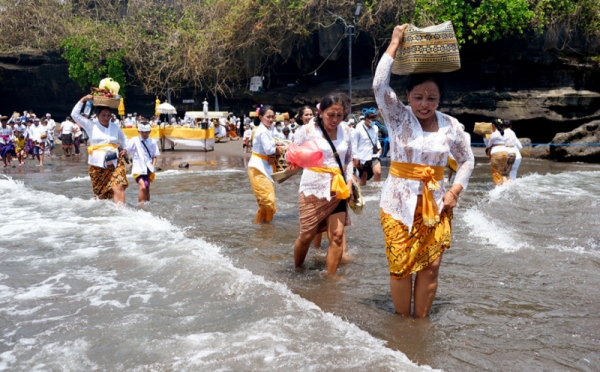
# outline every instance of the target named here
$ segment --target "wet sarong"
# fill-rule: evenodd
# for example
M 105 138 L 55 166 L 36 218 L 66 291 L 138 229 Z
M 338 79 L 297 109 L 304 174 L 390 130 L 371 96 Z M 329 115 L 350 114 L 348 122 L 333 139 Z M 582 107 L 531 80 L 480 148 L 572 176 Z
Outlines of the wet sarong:
M 508 159 L 508 153 L 504 151 L 498 152 L 491 155 L 490 160 L 491 171 L 493 179 L 495 185 L 499 185 L 503 183 L 503 176 L 508 175 L 507 169 L 508 169 L 507 165 Z
M 342 200 L 332 197 L 328 202 L 326 198 L 318 198 L 313 195 L 307 197 L 302 193 L 300 193 L 298 201 L 300 225 L 300 232 L 303 233 L 318 227 L 317 234 L 327 231 L 327 218 L 336 210 L 340 203 L 345 203 L 346 218 L 344 226 L 350 226 L 351 222 L 349 217 L 347 200 Z
M 94 195 L 99 199 L 110 199 L 114 197 L 113 187 L 121 185 L 126 189 L 128 186 L 128 182 L 126 176 L 126 167 L 122 156 L 120 157 L 116 168 L 112 163 L 108 164 L 106 168 L 97 167 L 92 165 L 88 165 L 89 174 L 91 179 L 92 187 Z
M 259 208 L 254 221 L 255 224 L 266 222 L 270 222 L 273 220 L 273 216 L 276 212 L 276 197 L 273 182 L 269 180 L 269 178 L 259 170 L 253 167 L 248 167 L 248 176 Z
M 508 153 L 506 171 L 503 175 L 508 178 L 510 177 L 510 173 L 512 169 L 516 159 L 516 154 L 514 153 Z
M 422 212 L 422 207 L 418 206 L 415 212 L 413 225 L 410 234 L 406 225 L 405 225 L 380 209 L 381 223 L 383 229 L 390 274 L 391 278 L 401 279 L 426 267 L 439 257 L 451 244 L 451 221 L 453 217 L 452 212 L 443 211 L 439 221 L 433 226 L 426 226 L 423 221 Z

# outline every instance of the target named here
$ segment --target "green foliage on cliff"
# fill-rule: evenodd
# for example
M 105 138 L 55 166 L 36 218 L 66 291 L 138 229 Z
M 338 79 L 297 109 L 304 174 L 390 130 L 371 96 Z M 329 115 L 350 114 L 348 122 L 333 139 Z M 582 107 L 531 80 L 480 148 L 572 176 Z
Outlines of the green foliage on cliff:
M 273 65 L 297 57 L 316 31 L 337 22 L 330 12 L 340 15 L 351 23 L 353 18 L 355 0 L 174 0 L 159 2 L 152 0 L 120 1 L 110 0 L 0 0 L 0 52 L 18 52 L 59 50 L 68 62 L 70 76 L 82 87 L 97 84 L 100 78 L 109 75 L 125 87 L 125 69 L 146 92 L 162 93 L 166 88 L 166 81 L 176 88 L 187 86 L 198 89 L 224 92 L 251 76 L 268 72 Z M 555 35 L 562 43 L 562 47 L 568 47 L 569 35 L 581 34 L 589 38 L 600 36 L 600 14 L 596 0 L 363 0 L 363 13 L 356 21 L 360 32 L 369 36 L 375 49 L 386 45 L 396 24 L 413 23 L 421 27 L 452 20 L 460 43 L 487 42 L 529 31 L 544 32 Z
M 496 40 L 508 35 L 524 32 L 534 17 L 534 12 L 530 9 L 530 5 L 527 0 L 490 0 L 478 2 L 462 0 L 415 0 L 415 23 L 438 23 L 449 20 L 453 22 L 458 41 L 463 45 L 467 39 L 476 43 Z
M 69 77 L 75 81 L 83 90 L 87 90 L 91 87 L 97 87 L 101 79 L 107 77 L 111 77 L 121 85 L 120 96 L 125 97 L 125 90 L 126 81 L 124 67 L 122 60 L 125 53 L 124 50 L 115 50 L 107 51 L 100 47 L 95 39 L 85 38 L 85 35 L 67 37 L 60 45 L 65 52 L 61 55 L 69 62 Z

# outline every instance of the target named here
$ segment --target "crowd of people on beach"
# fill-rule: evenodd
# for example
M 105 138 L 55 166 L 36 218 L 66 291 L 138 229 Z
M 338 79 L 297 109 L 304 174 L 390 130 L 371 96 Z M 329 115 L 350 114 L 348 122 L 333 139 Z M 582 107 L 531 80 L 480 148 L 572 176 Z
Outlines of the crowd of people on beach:
M 3 167 L 24 166 L 27 159 L 35 160 L 38 166 L 44 166 L 44 158 L 54 156 L 53 152 L 57 138 L 61 141 L 65 156 L 80 156 L 80 146 L 86 143 L 88 136 L 69 116 L 57 126 L 50 113 L 40 118 L 34 113 L 24 111 L 22 116 L 15 112 L 10 118 L 6 116 L 0 116 L 0 155 L 3 161 Z M 12 164 L 13 159 L 17 159 L 17 165 Z

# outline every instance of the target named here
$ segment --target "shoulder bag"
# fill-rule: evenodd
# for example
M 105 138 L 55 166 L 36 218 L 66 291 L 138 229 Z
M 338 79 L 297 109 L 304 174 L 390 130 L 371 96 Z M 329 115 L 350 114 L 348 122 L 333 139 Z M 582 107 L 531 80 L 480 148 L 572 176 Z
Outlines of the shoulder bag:
M 351 196 L 348 200 L 348 204 L 355 214 L 361 214 L 364 204 L 364 200 L 362 196 L 360 188 L 356 182 L 352 182 L 352 192 Z M 332 150 L 337 162 L 344 180 L 347 185 L 347 181 L 344 174 L 344 170 L 339 155 L 335 146 L 321 123 L 319 123 L 319 127 L 330 146 Z

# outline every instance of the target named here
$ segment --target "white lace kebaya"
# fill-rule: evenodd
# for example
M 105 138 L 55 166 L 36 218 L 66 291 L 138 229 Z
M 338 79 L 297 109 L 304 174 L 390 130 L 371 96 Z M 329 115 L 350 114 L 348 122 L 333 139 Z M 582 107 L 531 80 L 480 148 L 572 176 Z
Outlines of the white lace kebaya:
M 393 58 L 385 53 L 379 62 L 374 78 L 373 85 L 376 101 L 383 117 L 389 134 L 390 156 L 392 161 L 406 163 L 421 164 L 433 166 L 446 166 L 450 153 L 456 160 L 458 165 L 454 184 L 461 184 L 464 190 L 468 185 L 469 178 L 474 168 L 474 158 L 470 145 L 461 131 L 459 123 L 455 118 L 437 111 L 436 113 L 439 128 L 437 132 L 424 132 L 418 120 L 410 108 L 403 104 L 389 85 Z M 399 178 L 390 175 L 386 180 L 382 190 L 380 205 L 381 209 L 395 219 L 401 221 L 411 231 L 418 197 L 422 192 L 423 185 L 422 181 Z M 443 206 L 442 198 L 446 192 L 443 181 L 438 181 L 441 187 L 433 192 L 440 214 Z
M 294 143 L 300 145 L 307 141 L 313 140 L 317 143 L 324 156 L 323 166 L 331 168 L 339 169 L 338 163 L 328 142 L 324 137 L 320 128 L 312 120 L 307 124 L 302 126 L 295 132 Z M 305 197 L 313 195 L 320 199 L 325 197 L 329 202 L 331 199 L 331 182 L 333 175 L 329 173 L 319 173 L 304 169 L 302 175 L 300 183 L 299 193 L 303 193 Z M 340 123 L 337 127 L 337 139 L 332 141 L 337 151 L 343 166 L 346 180 L 350 180 L 353 173 L 351 134 L 350 128 L 344 123 Z

